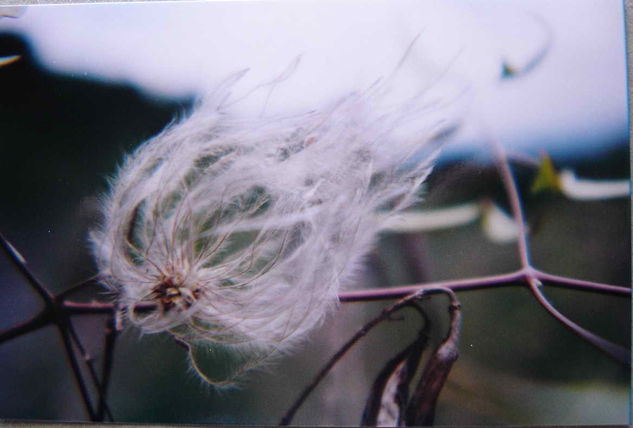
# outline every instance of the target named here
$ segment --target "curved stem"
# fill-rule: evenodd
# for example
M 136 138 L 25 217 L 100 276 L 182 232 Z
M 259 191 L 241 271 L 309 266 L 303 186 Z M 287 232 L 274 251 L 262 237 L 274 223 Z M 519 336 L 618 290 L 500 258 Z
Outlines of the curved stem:
M 624 365 L 630 365 L 631 359 L 631 355 L 630 351 L 621 346 L 608 341 L 583 328 L 566 317 L 551 304 L 541 290 L 541 283 L 536 278 L 532 278 L 529 282 L 531 292 L 535 296 L 538 301 L 554 318 L 581 338 L 595 346 L 605 353 Z
M 68 301 L 64 301 L 61 305 L 68 313 L 70 315 L 86 315 L 107 314 L 112 314 L 115 310 L 115 303 L 97 302 L 92 302 L 88 303 L 80 302 Z
M 518 231 L 518 249 L 521 265 L 524 269 L 531 266 L 529 248 L 527 240 L 527 234 L 523 212 L 519 195 L 516 183 L 510 167 L 505 149 L 497 139 L 493 137 L 490 139 L 495 159 L 511 205 L 513 215 Z
M 0 344 L 23 335 L 30 333 L 53 323 L 53 319 L 51 315 L 50 311 L 45 310 L 40 313 L 31 319 L 0 332 Z
M 491 288 L 495 288 L 520 284 L 524 278 L 523 270 L 520 270 L 512 273 L 474 278 L 433 282 L 399 287 L 390 287 L 340 292 L 339 297 L 340 302 L 345 303 L 392 299 L 401 298 L 426 289 L 443 288 L 449 289 L 455 292 Z
M 71 315 L 84 315 L 107 314 L 114 314 L 116 311 L 116 303 L 98 302 L 83 303 L 81 302 L 65 301 L 60 305 Z M 157 306 L 152 303 L 139 303 L 134 306 L 134 312 L 144 313 L 156 310 Z
M 559 276 L 530 268 L 504 274 L 457 280 L 441 281 L 397 287 L 389 287 L 339 292 L 339 302 L 346 303 L 386 300 L 401 298 L 424 289 L 442 287 L 458 292 L 520 285 L 524 285 L 529 277 L 532 276 L 551 286 L 627 297 L 632 295 L 631 288 Z M 44 327 L 52 323 L 53 319 L 50 310 L 46 309 L 30 320 L 19 324 L 0 333 L 0 344 L 4 342 Z M 116 311 L 114 303 L 100 302 L 92 302 L 88 303 L 69 301 L 59 303 L 61 307 L 70 315 L 89 315 L 112 314 Z M 151 304 L 139 304 L 134 309 L 139 312 L 153 311 L 155 307 Z
M 541 281 L 546 281 L 554 286 L 621 296 L 632 296 L 630 288 L 556 276 L 539 271 L 528 266 L 513 273 L 458 281 L 444 281 L 410 286 L 363 290 L 340 293 L 339 297 L 340 301 L 345 303 L 389 299 L 400 297 L 436 287 L 441 287 L 455 292 L 518 285 L 528 285 L 533 294 L 544 308 L 566 327 L 585 340 L 597 347 L 603 352 L 624 364 L 630 364 L 630 352 L 624 348 L 608 341 L 583 328 L 567 318 L 554 307 L 546 298 L 540 289 Z
M 94 275 L 78 283 L 73 285 L 66 290 L 60 293 L 55 296 L 58 301 L 64 300 L 70 295 L 82 289 L 92 285 L 96 285 L 99 277 L 98 275 Z
M 301 394 L 285 414 L 280 421 L 279 425 L 288 425 L 300 407 L 305 401 L 310 394 L 318 385 L 338 361 L 362 338 L 372 329 L 381 322 L 387 319 L 390 315 L 406 306 L 414 300 L 431 294 L 442 293 L 447 293 L 451 298 L 452 303 L 456 301 L 456 297 L 453 291 L 449 289 L 441 287 L 434 287 L 432 288 L 425 288 L 398 301 L 392 305 L 382 310 L 380 314 L 367 323 L 350 338 L 330 359 L 317 374 L 309 385 L 305 388 Z
M 554 275 L 544 272 L 538 270 L 534 270 L 534 273 L 537 278 L 542 281 L 547 282 L 554 286 L 601 293 L 606 294 L 610 294 L 622 296 L 631 296 L 631 289 L 632 288 L 607 284 L 584 280 L 577 279 Z
M 541 280 L 561 283 L 569 287 L 575 286 L 579 288 L 591 288 L 595 291 L 612 292 L 616 291 L 615 287 L 598 284 L 587 281 L 564 279 L 560 277 L 539 272 L 531 266 L 527 234 L 521 202 L 515 180 L 510 168 L 507 155 L 504 148 L 496 138 L 492 137 L 490 140 L 497 164 L 501 174 L 512 209 L 514 219 L 518 229 L 518 248 L 522 269 L 531 291 L 537 300 L 554 318 L 580 337 L 598 348 L 606 354 L 614 358 L 621 363 L 630 365 L 631 354 L 627 349 L 606 340 L 583 328 L 566 317 L 549 302 L 541 290 Z
M 115 422 L 111 412 L 108 408 L 106 399 L 114 356 L 114 349 L 118 333 L 115 320 L 115 314 L 107 321 L 105 339 L 105 344 L 104 357 L 102 369 L 102 376 L 100 384 L 102 390 L 97 410 L 97 420 L 103 420 L 104 414 L 107 413 L 111 421 Z
M 627 287 L 606 284 L 554 275 L 530 268 L 504 274 L 457 280 L 440 281 L 397 287 L 389 287 L 339 292 L 339 302 L 346 303 L 387 300 L 401 298 L 424 289 L 439 287 L 447 288 L 457 292 L 513 286 L 525 284 L 529 275 L 533 276 L 551 286 L 626 297 L 631 296 L 631 289 Z M 51 324 L 53 320 L 49 310 L 44 310 L 32 319 L 0 332 L 0 344 L 7 341 Z M 59 303 L 69 315 L 88 315 L 111 314 L 115 312 L 115 303 L 95 302 L 86 303 L 70 301 Z M 138 304 L 135 309 L 139 312 L 151 311 L 156 308 L 151 304 Z
M 43 299 L 47 306 L 54 306 L 54 297 L 35 276 L 28 267 L 26 260 L 10 242 L 0 233 L 0 245 L 14 264 L 17 269 L 27 280 L 31 286 Z
M 79 389 L 85 407 L 91 421 L 96 422 L 96 415 L 92 406 L 90 398 L 85 381 L 78 364 L 69 333 L 67 324 L 67 320 L 62 320 L 58 325 L 59 330 L 67 357 Z
M 105 394 L 97 373 L 92 356 L 87 352 L 81 341 L 77 332 L 72 323 L 72 320 L 67 319 L 67 329 L 70 334 L 70 337 L 74 343 L 88 368 L 88 371 L 92 381 L 94 384 L 98 394 L 99 409 L 95 413 L 95 421 L 103 421 L 103 413 L 107 414 L 112 420 L 112 418 L 110 410 L 105 399 Z
M 397 287 L 389 287 L 339 292 L 339 302 L 348 303 L 394 299 L 406 296 L 426 288 L 443 287 L 458 292 L 521 285 L 527 284 L 530 277 L 534 277 L 553 286 L 619 296 L 631 296 L 631 288 L 553 275 L 528 267 L 511 273 L 458 280 L 441 281 Z

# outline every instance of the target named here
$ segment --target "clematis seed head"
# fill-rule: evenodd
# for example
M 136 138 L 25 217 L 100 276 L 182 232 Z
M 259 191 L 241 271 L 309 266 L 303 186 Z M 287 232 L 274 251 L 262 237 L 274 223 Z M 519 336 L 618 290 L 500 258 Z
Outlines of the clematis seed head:
M 433 139 L 444 125 L 426 115 L 438 106 L 427 102 L 419 92 L 398 103 L 387 102 L 388 83 L 377 83 L 365 91 L 350 93 L 331 104 L 299 115 L 245 117 L 236 112 L 229 92 L 241 75 L 231 76 L 215 92 L 202 100 L 189 117 L 172 124 L 127 157 L 112 181 L 110 192 L 103 200 L 103 221 L 89 236 L 102 281 L 116 295 L 129 320 L 147 333 L 167 331 L 192 349 L 205 345 L 237 356 L 231 368 L 221 375 L 202 374 L 208 381 L 224 386 L 261 362 L 294 349 L 337 306 L 339 290 L 353 283 L 354 276 L 389 215 L 394 215 L 416 202 L 419 187 L 431 170 L 438 148 Z M 153 305 L 153 310 L 138 311 L 139 305 Z M 195 368 L 199 367 L 195 351 L 190 352 Z

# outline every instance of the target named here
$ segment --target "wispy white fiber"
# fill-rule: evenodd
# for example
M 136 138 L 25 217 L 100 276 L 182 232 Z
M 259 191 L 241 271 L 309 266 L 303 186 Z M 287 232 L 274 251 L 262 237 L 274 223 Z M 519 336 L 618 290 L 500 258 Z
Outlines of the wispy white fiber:
M 397 102 L 389 99 L 390 78 L 361 92 L 352 92 L 328 106 L 298 115 L 245 117 L 235 112 L 236 101 L 230 95 L 242 72 L 225 80 L 214 93 L 206 97 L 189 117 L 171 125 L 128 156 L 111 184 L 111 191 L 103 203 L 103 224 L 91 234 L 92 247 L 103 281 L 126 310 L 129 320 L 146 332 L 168 331 L 192 346 L 208 343 L 239 353 L 242 362 L 223 377 L 231 378 L 271 356 L 286 352 L 305 337 L 337 305 L 339 288 L 353 283 L 354 275 L 388 218 L 415 203 L 420 185 L 430 172 L 439 146 L 433 139 L 445 124 L 430 118 L 440 108 L 435 101 L 426 101 L 423 90 Z M 156 310 L 137 310 L 140 304 L 155 304 Z M 276 79 L 266 88 L 270 89 L 281 80 Z

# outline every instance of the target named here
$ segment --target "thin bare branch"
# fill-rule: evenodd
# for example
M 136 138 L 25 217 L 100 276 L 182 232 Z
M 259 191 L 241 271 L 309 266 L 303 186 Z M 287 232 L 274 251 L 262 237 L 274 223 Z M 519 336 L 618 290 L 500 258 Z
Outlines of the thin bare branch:
M 103 403 L 105 413 L 111 418 L 111 413 L 105 401 L 103 388 L 94 365 L 94 361 L 91 355 L 87 352 L 80 339 L 70 319 L 68 319 L 67 326 L 70 336 L 82 357 L 88 369 L 91 379 L 94 384 L 98 394 L 98 399 L 100 404 Z M 96 413 L 96 421 L 103 421 L 103 414 L 99 415 L 99 410 Z
M 532 293 L 540 304 L 557 320 L 580 337 L 623 364 L 630 365 L 631 354 L 627 349 L 606 340 L 585 329 L 567 318 L 548 301 L 541 289 L 542 284 L 541 279 L 551 282 L 562 279 L 556 276 L 539 272 L 531 267 L 528 241 L 523 212 L 517 187 L 509 165 L 508 158 L 504 148 L 495 137 L 490 139 L 497 164 L 512 208 L 513 216 L 519 230 L 518 237 L 518 249 L 523 273 Z M 559 282 L 569 286 L 583 287 L 587 288 L 591 287 L 593 291 L 614 292 L 614 287 L 577 280 L 565 279 Z
M 376 317 L 371 320 L 359 330 L 334 354 L 317 374 L 309 385 L 305 388 L 301 394 L 285 414 L 280 421 L 279 425 L 289 425 L 298 410 L 310 394 L 325 377 L 338 361 L 340 361 L 349 350 L 361 339 L 373 329 L 376 325 L 389 318 L 390 315 L 408 305 L 413 301 L 431 294 L 442 293 L 452 293 L 452 291 L 439 287 L 433 288 L 425 288 L 398 301 L 386 308 Z
M 31 286 L 40 296 L 48 306 L 52 306 L 54 303 L 54 297 L 35 276 L 30 270 L 26 260 L 12 244 L 0 233 L 0 245 L 4 250 L 15 266 L 26 279 Z
M 522 269 L 531 266 L 529 248 L 525 223 L 521 202 L 515 180 L 510 167 L 505 149 L 499 141 L 495 137 L 491 137 L 490 140 L 496 163 L 500 173 L 512 210 L 513 215 L 518 231 L 518 238 L 517 243 Z
M 441 281 L 397 287 L 389 287 L 339 292 L 339 300 L 343 303 L 347 303 L 386 300 L 401 298 L 426 288 L 444 287 L 457 292 L 522 285 L 528 284 L 527 278 L 532 276 L 551 286 L 626 297 L 631 296 L 631 288 L 577 279 L 554 275 L 534 269 L 532 267 L 505 274 L 456 280 Z M 0 344 L 19 336 L 29 333 L 52 323 L 53 319 L 50 313 L 45 310 L 34 318 L 10 328 L 0 333 Z M 91 302 L 87 303 L 70 301 L 66 301 L 60 304 L 68 315 L 87 315 L 110 314 L 114 313 L 115 307 L 114 303 L 99 302 Z M 136 306 L 135 310 L 140 313 L 155 310 L 155 306 L 150 304 Z
M 530 289 L 538 301 L 554 318 L 580 337 L 598 348 L 603 352 L 622 364 L 627 365 L 631 365 L 631 355 L 630 351 L 623 347 L 608 341 L 583 328 L 566 317 L 555 308 L 548 300 L 541 290 L 541 283 L 536 279 L 530 280 Z
M 114 303 L 96 302 L 85 303 L 81 302 L 65 301 L 61 305 L 68 313 L 70 315 L 84 315 L 107 314 L 113 314 L 116 310 L 116 306 Z M 150 312 L 156 310 L 157 306 L 151 303 L 145 304 L 137 304 L 134 308 L 135 312 L 142 313 Z
M 511 273 L 473 278 L 432 282 L 398 287 L 388 287 L 348 291 L 339 293 L 339 300 L 343 303 L 361 302 L 401 298 L 426 288 L 443 287 L 458 292 L 522 285 L 528 285 L 529 278 L 534 277 L 548 283 L 551 286 L 626 297 L 631 296 L 631 288 L 553 275 L 528 267 Z
M 64 323 L 58 324 L 59 330 L 67 357 L 71 366 L 71 368 L 81 394 L 82 401 L 91 421 L 96 423 L 96 415 L 92 406 L 90 398 L 85 381 L 77 361 L 68 329 Z
M 339 300 L 343 303 L 394 299 L 401 298 L 426 289 L 446 288 L 456 292 L 461 291 L 468 291 L 489 288 L 495 288 L 523 284 L 524 276 L 524 272 L 520 270 L 512 273 L 474 278 L 433 282 L 422 284 L 397 287 L 390 287 L 349 291 L 339 293 Z
M 114 351 L 116 340 L 118 334 L 114 314 L 107 322 L 105 334 L 105 342 L 104 357 L 102 371 L 102 378 L 100 383 L 101 389 L 101 395 L 96 414 L 97 414 L 97 419 L 103 420 L 105 411 L 108 415 L 108 416 L 113 423 L 114 419 L 111 412 L 108 408 L 106 399 L 114 357 Z
M 85 288 L 94 285 L 98 284 L 97 281 L 99 277 L 98 275 L 94 275 L 78 283 L 73 285 L 66 290 L 56 295 L 56 299 L 59 301 L 65 300 L 68 296 Z
M 508 160 L 530 168 L 538 169 L 540 167 L 541 163 L 539 159 L 529 155 L 516 151 L 506 152 Z
M 45 310 L 40 313 L 30 320 L 20 323 L 1 332 L 0 333 L 0 344 L 10 340 L 32 332 L 49 325 L 53 323 L 53 319 L 50 311 Z
M 631 288 L 627 287 L 612 285 L 577 279 L 554 275 L 544 272 L 538 270 L 534 270 L 534 274 L 538 279 L 551 285 L 564 288 L 568 288 L 605 294 L 610 294 L 622 296 L 631 296 Z

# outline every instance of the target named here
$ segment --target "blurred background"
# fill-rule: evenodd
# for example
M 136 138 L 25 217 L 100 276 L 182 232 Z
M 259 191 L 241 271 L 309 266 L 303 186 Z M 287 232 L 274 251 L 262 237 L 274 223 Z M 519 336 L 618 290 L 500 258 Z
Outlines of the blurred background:
M 570 169 L 586 180 L 629 180 L 629 144 L 623 6 L 619 1 L 399 2 L 229 2 L 102 4 L 0 9 L 0 58 L 20 56 L 0 69 L 0 231 L 21 251 L 38 277 L 56 293 L 95 273 L 85 237 L 99 219 L 99 198 L 124 155 L 192 109 L 194 101 L 231 73 L 251 68 L 235 90 L 237 95 L 278 76 L 300 55 L 299 67 L 272 95 L 266 110 L 282 113 L 315 108 L 388 75 L 417 35 L 398 89 L 406 94 L 413 84 L 452 102 L 449 113 L 457 125 L 425 188 L 419 211 L 474 203 L 508 209 L 487 145 L 489 138 L 498 138 L 513 155 L 529 156 L 529 162 L 514 162 L 528 221 L 534 266 L 550 273 L 629 287 L 631 281 L 630 212 L 629 196 L 583 201 L 553 191 L 530 192 L 537 173 L 530 160 L 547 151 L 557 170 Z M 507 288 L 459 293 L 464 316 L 459 358 L 439 399 L 436 424 L 624 424 L 629 422 L 630 372 L 556 323 L 535 301 L 526 288 Z M 117 344 L 108 400 L 116 422 L 275 424 L 323 363 L 365 322 L 377 314 L 387 302 L 344 304 L 297 354 L 253 375 L 239 391 L 216 391 L 203 384 L 189 368 L 185 352 L 166 335 L 142 335 L 132 327 L 124 331 Z M 381 287 L 509 272 L 519 267 L 514 241 L 491 239 L 482 217 L 454 227 L 421 232 L 385 233 L 358 280 L 358 288 Z M 85 421 L 86 417 L 56 330 L 48 328 L 0 345 L 0 419 Z M 369 386 L 386 361 L 410 343 L 420 326 L 414 313 L 402 320 L 385 323 L 353 349 L 309 399 L 293 421 L 298 424 L 354 425 L 359 423 Z M 630 299 L 547 287 L 546 295 L 570 319 L 614 342 L 630 347 L 631 327 Z M 35 315 L 42 305 L 4 256 L 0 260 L 0 330 Z M 93 355 L 100 357 L 105 319 L 97 317 L 76 318 L 80 334 Z M 433 322 L 431 347 L 446 334 L 446 302 L 440 297 L 424 304 Z M 259 110 L 264 100 L 256 94 L 240 106 L 246 114 Z M 102 291 L 92 289 L 77 295 L 76 300 L 108 299 Z

